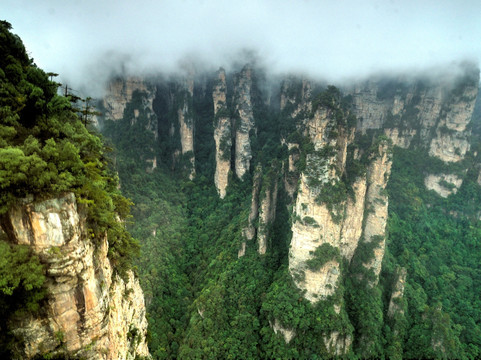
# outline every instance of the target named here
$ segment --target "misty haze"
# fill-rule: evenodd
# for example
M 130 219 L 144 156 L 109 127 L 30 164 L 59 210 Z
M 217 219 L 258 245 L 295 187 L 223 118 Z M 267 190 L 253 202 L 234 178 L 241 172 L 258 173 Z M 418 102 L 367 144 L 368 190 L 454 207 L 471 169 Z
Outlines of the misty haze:
M 480 97 L 481 3 L 474 1 L 237 1 L 56 1 L 3 0 L 0 5 L 0 359 L 319 359 L 338 358 L 475 359 L 481 356 L 481 105 Z

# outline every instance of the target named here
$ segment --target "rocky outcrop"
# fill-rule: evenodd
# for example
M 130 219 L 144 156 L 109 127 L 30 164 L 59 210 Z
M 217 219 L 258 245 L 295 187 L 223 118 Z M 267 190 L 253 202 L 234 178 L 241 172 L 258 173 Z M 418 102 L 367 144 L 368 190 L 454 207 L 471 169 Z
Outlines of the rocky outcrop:
M 28 245 L 46 267 L 46 287 L 49 297 L 39 315 L 13 320 L 14 335 L 21 340 L 22 346 L 19 350 L 19 358 L 30 359 L 38 355 L 79 357 L 87 359 L 124 359 L 139 356 L 149 356 L 146 341 L 147 326 L 143 294 L 137 278 L 129 270 L 124 280 L 115 273 L 107 257 L 108 249 L 108 241 L 105 237 L 98 244 L 93 242 L 87 234 L 85 216 L 78 211 L 75 196 L 71 193 L 58 198 L 37 202 L 25 200 L 12 208 L 3 218 L 2 225 L 11 243 Z
M 293 339 L 296 334 L 294 330 L 292 329 L 284 328 L 276 318 L 273 325 L 272 323 L 270 324 L 274 332 L 277 334 L 278 332 L 281 333 L 284 338 L 284 342 L 285 341 L 287 345 Z
M 107 92 L 103 99 L 103 106 L 106 112 L 102 115 L 107 119 L 117 121 L 123 119 L 124 115 L 124 111 L 133 98 L 134 92 L 138 91 L 138 92 L 142 93 L 142 109 L 149 109 L 152 117 L 154 117 L 153 106 L 153 101 L 155 97 L 155 87 L 149 84 L 143 79 L 139 77 L 128 77 L 126 78 L 117 78 L 111 81 L 108 85 Z M 134 109 L 133 118 L 129 120 L 133 123 L 140 114 L 140 108 Z M 156 128 L 156 124 L 152 124 L 150 127 L 155 133 L 157 136 Z
M 311 97 L 312 93 L 312 87 L 311 82 L 306 79 L 301 79 L 294 77 L 288 77 L 283 83 L 281 87 L 280 102 L 280 111 L 287 111 L 294 119 L 301 111 L 305 110 L 305 107 L 311 105 L 309 101 Z
M 252 153 L 250 139 L 250 135 L 251 131 L 255 131 L 255 125 L 251 92 L 252 92 L 253 72 L 250 65 L 246 65 L 236 77 L 235 81 L 234 90 L 235 126 L 235 171 L 238 178 L 242 179 L 245 173 L 249 171 L 250 167 L 250 161 L 252 158 Z
M 399 268 L 396 273 L 396 278 L 397 278 L 392 291 L 388 309 L 388 314 L 387 312 L 388 317 L 393 318 L 397 314 L 404 314 L 404 310 L 400 304 L 404 296 L 404 291 L 405 289 L 407 272 L 405 268 Z
M 257 235 L 258 249 L 258 253 L 262 255 L 266 253 L 267 249 L 267 241 L 269 237 L 269 230 L 275 220 L 277 201 L 277 194 L 278 188 L 277 175 L 273 168 L 264 176 L 263 187 L 261 198 L 262 198 L 259 213 L 259 221 Z
M 386 186 L 390 175 L 392 160 L 390 144 L 388 140 L 382 140 L 374 151 L 367 173 L 368 181 L 368 185 L 365 202 L 365 224 L 363 234 L 363 240 L 367 243 L 374 243 L 378 244 L 374 248 L 374 255 L 369 263 L 363 265 L 368 269 L 372 269 L 375 275 L 375 285 L 378 281 L 385 250 L 386 232 L 386 227 L 388 215 L 388 196 L 386 190 Z
M 299 179 L 299 174 L 296 165 L 300 158 L 299 144 L 293 143 L 287 143 L 288 153 L 289 153 L 287 167 L 287 171 L 284 171 L 284 187 L 291 201 L 294 200 L 294 195 L 297 190 L 297 187 Z
M 106 95 L 103 99 L 103 107 L 105 110 L 101 116 L 95 118 L 95 126 L 101 128 L 105 119 L 117 121 L 122 119 L 129 122 L 131 126 L 138 123 L 153 134 L 154 140 L 151 144 L 144 144 L 149 150 L 151 154 L 141 157 L 145 164 L 146 172 L 151 173 L 157 166 L 157 158 L 155 154 L 154 144 L 158 137 L 158 120 L 153 108 L 153 103 L 156 96 L 156 87 L 145 80 L 137 77 L 128 77 L 124 79 L 118 78 L 113 80 L 109 83 Z
M 425 177 L 424 182 L 427 189 L 433 190 L 441 196 L 445 198 L 452 194 L 456 193 L 462 184 L 463 179 L 454 174 L 441 174 L 437 175 L 431 174 Z
M 226 190 L 228 183 L 228 176 L 230 169 L 232 139 L 231 126 L 231 119 L 230 119 L 226 101 L 227 96 L 226 77 L 225 70 L 221 68 L 217 74 L 217 80 L 214 86 L 213 92 L 214 114 L 214 137 L 216 149 L 215 158 L 216 163 L 214 179 L 215 185 L 219 194 L 220 198 L 225 198 Z
M 184 156 L 187 156 L 190 163 L 188 171 L 190 180 L 194 179 L 195 173 L 194 139 L 194 123 L 193 106 L 194 80 L 193 73 L 189 73 L 183 81 L 182 87 L 179 94 L 180 97 L 179 106 L 177 110 L 181 145 L 181 151 Z
M 469 149 L 470 123 L 474 109 L 478 90 L 479 71 L 470 65 L 462 64 L 453 73 L 446 73 L 436 78 L 427 77 L 414 79 L 398 78 L 372 80 L 356 86 L 350 91 L 353 97 L 354 113 L 358 117 L 357 130 L 363 132 L 372 129 L 384 129 L 385 134 L 392 139 L 393 144 L 404 148 L 409 147 L 413 140 L 419 141 L 429 149 L 429 155 L 436 157 L 446 162 L 457 162 L 463 159 Z
M 339 117 L 341 113 L 331 106 L 319 106 L 311 118 L 304 119 L 302 127 L 314 146 L 314 151 L 306 155 L 305 169 L 301 174 L 295 207 L 293 213 L 292 238 L 289 253 L 289 269 L 295 284 L 302 292 L 303 297 L 313 303 L 330 299 L 336 299 L 332 304 L 335 313 L 339 316 L 345 315 L 343 298 L 336 295 L 343 278 L 346 274 L 342 264 L 344 259 L 349 263 L 357 250 L 361 240 L 365 242 L 376 242 L 372 259 L 365 267 L 374 272 L 376 279 L 373 285 L 377 284 L 381 263 L 384 253 L 385 231 L 387 219 L 387 193 L 385 189 L 389 177 L 391 165 L 391 143 L 387 137 L 378 137 L 367 151 L 373 154 L 363 154 L 368 163 L 366 173 L 358 172 L 347 185 L 346 178 L 353 170 L 347 166 L 348 145 L 354 141 L 354 130 L 347 127 Z M 331 355 L 340 356 L 349 352 L 353 337 L 341 327 L 326 334 L 322 340 Z M 358 161 L 361 154 L 353 147 L 350 161 Z
M 363 227 L 363 222 L 365 214 L 365 199 L 367 187 L 367 181 L 366 176 L 361 176 L 356 179 L 352 185 L 353 193 L 353 197 L 348 197 L 345 209 L 345 214 L 342 227 L 339 247 L 341 255 L 350 261 L 352 258 L 357 247 L 362 234 Z
M 262 165 L 258 164 L 255 171 L 254 176 L 252 188 L 251 204 L 247 222 L 247 226 L 243 230 L 243 236 L 245 240 L 249 241 L 253 240 L 256 235 L 256 231 L 255 222 L 257 220 L 259 213 L 259 194 L 261 189 L 262 183 Z M 241 246 L 241 249 L 239 250 L 238 257 L 244 256 L 246 247 L 246 241 L 244 241 Z
M 348 201 L 347 196 L 339 203 L 335 204 L 329 203 L 328 189 L 336 188 L 339 184 L 342 173 L 345 168 L 346 156 L 349 133 L 332 124 L 334 120 L 330 110 L 320 108 L 307 125 L 307 131 L 314 145 L 315 152 L 307 155 L 306 170 L 301 176 L 294 214 L 295 220 L 292 227 L 292 237 L 289 258 L 289 269 L 297 286 L 304 291 L 304 297 L 314 303 L 335 293 L 340 274 L 340 259 L 328 259 L 317 269 L 312 269 L 307 265 L 321 245 L 326 244 L 338 250 L 342 256 L 352 257 L 352 248 L 356 248 L 361 233 L 362 219 L 362 210 L 360 221 L 349 218 L 348 222 L 344 223 L 346 209 Z M 351 215 L 363 206 L 363 186 L 359 183 L 358 188 L 359 197 L 350 201 L 348 208 Z M 321 197 L 320 193 L 326 191 L 327 198 Z M 330 136 L 332 132 L 339 132 L 337 137 Z

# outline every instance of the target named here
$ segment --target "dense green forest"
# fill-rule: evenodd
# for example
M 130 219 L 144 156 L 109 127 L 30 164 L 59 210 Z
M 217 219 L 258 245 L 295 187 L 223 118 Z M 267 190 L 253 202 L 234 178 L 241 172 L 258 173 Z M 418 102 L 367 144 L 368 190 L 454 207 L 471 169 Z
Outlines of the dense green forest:
M 113 172 L 106 149 L 96 131 L 85 127 L 85 118 L 81 118 L 83 108 L 76 104 L 74 98 L 61 96 L 56 93 L 60 84 L 52 80 L 55 74 L 49 74 L 38 68 L 28 55 L 20 38 L 10 32 L 11 24 L 1 20 L 0 25 L 0 220 L 3 229 L 5 214 L 24 197 L 33 200 L 49 199 L 67 192 L 74 192 L 80 207 L 87 213 L 88 230 L 91 238 L 99 242 L 106 232 L 110 243 L 109 257 L 117 271 L 122 274 L 132 266 L 132 261 L 139 252 L 139 246 L 119 220 L 129 218 L 130 203 L 117 188 L 118 180 Z M 46 298 L 45 281 L 45 267 L 27 246 L 9 243 L 6 232 L 0 231 L 0 358 L 8 359 L 16 340 L 11 331 L 10 324 L 11 319 L 21 319 L 32 313 L 40 311 Z
M 322 340 L 327 331 L 340 328 L 355 338 L 348 358 L 478 358 L 481 350 L 481 301 L 477 292 L 481 285 L 479 204 L 481 192 L 477 179 L 479 168 L 479 111 L 475 111 L 471 151 L 462 163 L 451 167 L 428 155 L 428 149 L 416 142 L 408 149 L 394 148 L 392 172 L 388 186 L 389 210 L 387 246 L 378 286 L 369 287 L 367 277 L 359 277 L 359 264 L 368 259 L 359 254 L 351 264 L 342 264 L 349 275 L 336 293 L 337 298 L 345 301 L 346 313 L 335 314 L 331 307 L 336 299 L 310 304 L 295 286 L 287 269 L 291 227 L 292 200 L 287 196 L 281 180 L 275 221 L 269 234 L 269 249 L 266 255 L 259 255 L 254 246 L 248 244 L 245 256 L 238 258 L 237 254 L 243 240 L 242 229 L 247 224 L 254 170 L 242 181 L 231 175 L 226 198 L 219 199 L 213 181 L 215 166 L 214 159 L 212 81 L 194 90 L 193 106 L 195 133 L 196 178 L 191 182 L 182 170 L 181 159 L 173 160 L 172 154 L 180 145 L 175 107 L 155 105 L 159 122 L 158 145 L 149 127 L 151 120 L 147 113 L 142 113 L 142 92 L 136 92 L 127 107 L 123 121 L 105 121 L 103 132 L 116 149 L 115 156 L 122 192 L 134 202 L 131 233 L 141 241 L 142 249 L 138 267 L 148 306 L 151 354 L 155 359 L 284 358 L 316 359 L 330 356 Z M 253 164 L 261 163 L 264 168 L 279 169 L 289 155 L 286 146 L 281 146 L 280 138 L 298 139 L 302 153 L 298 165 L 301 170 L 306 166 L 305 154 L 313 150 L 312 145 L 298 133 L 286 111 L 281 112 L 268 106 L 257 88 L 253 103 L 258 134 L 252 136 Z M 315 104 L 333 109 L 343 126 L 353 126 L 355 120 L 349 115 L 350 97 L 343 98 L 336 88 L 318 86 L 314 91 Z M 448 170 L 460 174 L 465 180 L 457 193 L 444 198 L 425 188 L 424 175 L 430 173 L 435 174 Z M 404 296 L 397 301 L 401 312 L 394 317 L 387 316 L 391 293 L 398 277 L 404 270 L 407 274 Z M 271 327 L 276 319 L 296 330 L 297 334 L 287 345 L 281 334 L 275 334 Z M 356 147 L 368 149 L 381 132 L 371 131 L 356 139 Z M 340 185 L 345 186 L 339 196 L 349 191 L 350 183 L 365 167 L 361 161 L 350 165 L 354 173 Z M 338 256 L 333 249 L 319 249 L 318 267 L 326 257 Z M 147 171 L 146 158 L 162 159 L 156 169 Z M 141 109 L 133 126 L 127 113 L 134 108 Z M 169 123 L 177 128 L 173 136 L 168 134 Z M 361 251 L 367 254 L 372 250 L 367 243 Z M 169 85 L 164 83 L 159 88 L 166 92 Z M 331 189 L 326 199 L 338 194 Z
M 180 146 L 176 103 L 165 100 L 170 93 L 178 101 L 183 96 L 171 81 L 158 83 L 153 117 L 143 100 L 146 94 L 135 90 L 120 121 L 104 120 L 101 125 L 107 148 L 87 121 L 75 99 L 58 95 L 58 84 L 29 58 L 20 39 L 10 32 L 11 24 L 0 22 L 0 218 L 21 198 L 32 196 L 40 200 L 72 190 L 88 215 L 88 226 L 94 240 L 107 231 L 110 244 L 109 257 L 121 274 L 134 264 L 140 277 L 148 311 L 150 352 L 154 359 L 240 359 L 273 358 L 318 359 L 331 357 L 323 339 L 326 333 L 342 329 L 341 335 L 352 336 L 352 348 L 345 358 L 440 358 L 473 359 L 481 357 L 481 234 L 480 213 L 481 189 L 478 180 L 481 151 L 481 110 L 477 106 L 472 123 L 471 149 L 460 164 L 448 165 L 431 156 L 422 144 L 415 142 L 407 149 L 394 147 L 392 171 L 388 185 L 389 209 L 387 244 L 378 285 L 368 287 L 370 274 L 362 272 L 361 265 L 369 259 L 376 244 L 362 244 L 350 264 L 341 260 L 341 270 L 347 275 L 331 298 L 311 304 L 295 285 L 288 268 L 293 202 L 284 188 L 283 173 L 289 155 L 298 150 L 298 171 L 304 171 L 308 165 L 307 154 L 314 154 L 313 144 L 294 125 L 288 107 L 282 111 L 270 105 L 262 91 L 262 73 L 255 76 L 252 97 L 257 132 L 251 134 L 252 155 L 251 170 L 241 181 L 231 173 L 226 198 L 220 199 L 214 184 L 215 157 L 212 79 L 195 86 L 190 104 L 195 126 L 194 152 L 196 176 L 192 181 L 187 177 L 188 154 L 173 156 Z M 45 298 L 43 264 L 24 247 L 10 244 L 2 231 L 0 241 L 0 356 L 7 359 L 15 341 L 8 326 L 10 318 L 39 310 Z M 249 215 L 256 164 L 262 165 L 264 184 L 276 178 L 279 184 L 275 220 L 268 230 L 268 253 L 260 256 L 254 244 L 248 242 L 245 255 L 238 257 Z M 336 202 L 351 196 L 353 179 L 365 172 L 367 157 L 374 146 L 387 139 L 380 130 L 355 135 L 355 148 L 367 154 L 356 160 L 350 147 L 347 157 L 352 172 L 319 196 L 335 210 Z M 350 114 L 351 99 L 336 88 L 318 85 L 312 89 L 313 108 L 324 107 L 333 112 L 336 126 L 352 129 L 357 120 Z M 444 171 L 458 173 L 464 180 L 457 193 L 444 198 L 425 188 L 425 174 L 438 174 Z M 308 265 L 316 270 L 328 260 L 341 258 L 336 248 L 321 245 Z M 391 296 L 397 280 L 403 272 L 407 273 L 404 295 L 396 301 L 400 311 L 393 317 L 388 315 Z M 289 343 L 273 331 L 276 321 L 297 332 Z M 286 138 L 298 143 L 300 149 L 289 151 L 281 140 Z M 345 311 L 336 314 L 332 304 L 343 302 Z M 316 153 L 320 157 L 332 155 L 332 148 Z M 228 82 L 228 103 L 232 102 L 232 83 Z M 293 96 L 299 99 L 301 87 L 293 87 Z M 116 219 L 128 219 L 128 231 Z M 158 167 L 151 167 L 154 156 Z

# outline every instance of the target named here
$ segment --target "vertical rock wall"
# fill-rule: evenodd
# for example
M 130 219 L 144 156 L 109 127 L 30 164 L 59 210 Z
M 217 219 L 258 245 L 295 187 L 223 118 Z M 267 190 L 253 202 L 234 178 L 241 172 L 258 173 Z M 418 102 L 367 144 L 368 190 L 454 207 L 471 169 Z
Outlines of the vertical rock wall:
M 252 68 L 247 64 L 237 76 L 234 87 L 235 126 L 235 171 L 238 178 L 242 179 L 245 173 L 249 171 L 250 167 L 250 161 L 252 157 L 252 153 L 250 139 L 250 134 L 251 130 L 255 130 L 255 125 L 253 111 L 253 106 L 251 97 L 252 85 Z
M 216 148 L 215 159 L 216 163 L 214 179 L 215 185 L 219 194 L 220 198 L 225 198 L 226 190 L 228 183 L 228 175 L 230 170 L 231 150 L 232 143 L 231 122 L 227 105 L 227 96 L 226 75 L 225 70 L 221 68 L 217 73 L 217 79 L 213 91 L 214 115 L 214 139 Z
M 370 129 L 383 129 L 396 146 L 408 147 L 416 136 L 429 150 L 429 154 L 446 162 L 457 162 L 463 159 L 469 148 L 469 142 L 470 130 L 468 126 L 471 120 L 478 91 L 479 71 L 468 65 L 460 65 L 455 71 L 455 75 L 447 72 L 440 75 L 436 78 L 409 79 L 397 78 L 367 81 L 354 87 L 351 91 L 353 97 L 354 113 L 358 117 L 357 130 L 363 132 Z
M 365 267 L 373 270 L 376 279 L 374 285 L 378 282 L 381 265 L 385 250 L 386 234 L 386 229 L 388 214 L 388 196 L 385 189 L 390 175 L 392 160 L 388 141 L 383 140 L 375 151 L 367 172 L 368 180 L 368 186 L 365 203 L 365 225 L 363 235 L 364 241 L 368 243 L 373 242 L 378 244 L 374 250 L 374 257 L 368 264 L 364 264 Z
M 47 354 L 58 356 L 80 357 L 87 359 L 124 359 L 137 356 L 149 356 L 146 340 L 147 325 L 143 294 L 137 278 L 129 270 L 125 280 L 113 273 L 113 269 L 107 257 L 108 249 L 108 242 L 105 238 L 98 244 L 94 244 L 87 235 L 85 217 L 78 212 L 75 197 L 71 193 L 61 197 L 40 202 L 25 201 L 21 204 L 12 208 L 2 219 L 2 227 L 12 243 L 28 245 L 46 266 L 46 283 L 48 298 L 45 306 L 37 316 L 17 319 L 14 333 L 22 342 L 19 358 L 29 359 Z
M 276 212 L 277 198 L 278 185 L 276 172 L 271 168 L 269 172 L 265 177 L 263 184 L 262 198 L 259 211 L 259 220 L 257 237 L 258 247 L 258 253 L 262 255 L 266 253 L 267 249 L 267 243 L 269 236 L 269 231 L 275 219 Z
M 189 179 L 192 180 L 195 175 L 194 137 L 194 130 L 195 126 L 194 123 L 193 106 L 194 82 L 193 73 L 189 73 L 183 81 L 182 87 L 180 93 L 181 99 L 177 110 L 182 154 L 189 157 L 190 167 L 188 170 L 189 174 Z

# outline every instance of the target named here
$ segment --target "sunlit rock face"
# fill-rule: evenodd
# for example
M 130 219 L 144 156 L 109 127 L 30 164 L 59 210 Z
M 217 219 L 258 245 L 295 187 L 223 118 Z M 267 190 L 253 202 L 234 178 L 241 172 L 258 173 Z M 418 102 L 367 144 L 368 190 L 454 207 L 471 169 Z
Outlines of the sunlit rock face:
M 39 202 L 25 200 L 11 209 L 3 219 L 2 226 L 11 243 L 29 245 L 32 250 L 46 266 L 46 283 L 48 299 L 40 314 L 19 319 L 14 319 L 14 335 L 22 340 L 22 347 L 18 349 L 20 358 L 29 359 L 47 354 L 88 359 L 124 359 L 139 356 L 149 356 L 146 340 L 147 326 L 143 294 L 137 278 L 129 270 L 124 280 L 115 273 L 107 256 L 109 246 L 106 237 L 97 244 L 87 235 L 85 215 L 78 211 L 75 196 L 70 193 L 63 196 Z
M 442 174 L 436 175 L 430 174 L 425 177 L 424 182 L 426 188 L 430 190 L 434 190 L 437 194 L 445 198 L 452 194 L 455 194 L 462 185 L 463 179 L 456 175 L 452 174 Z

